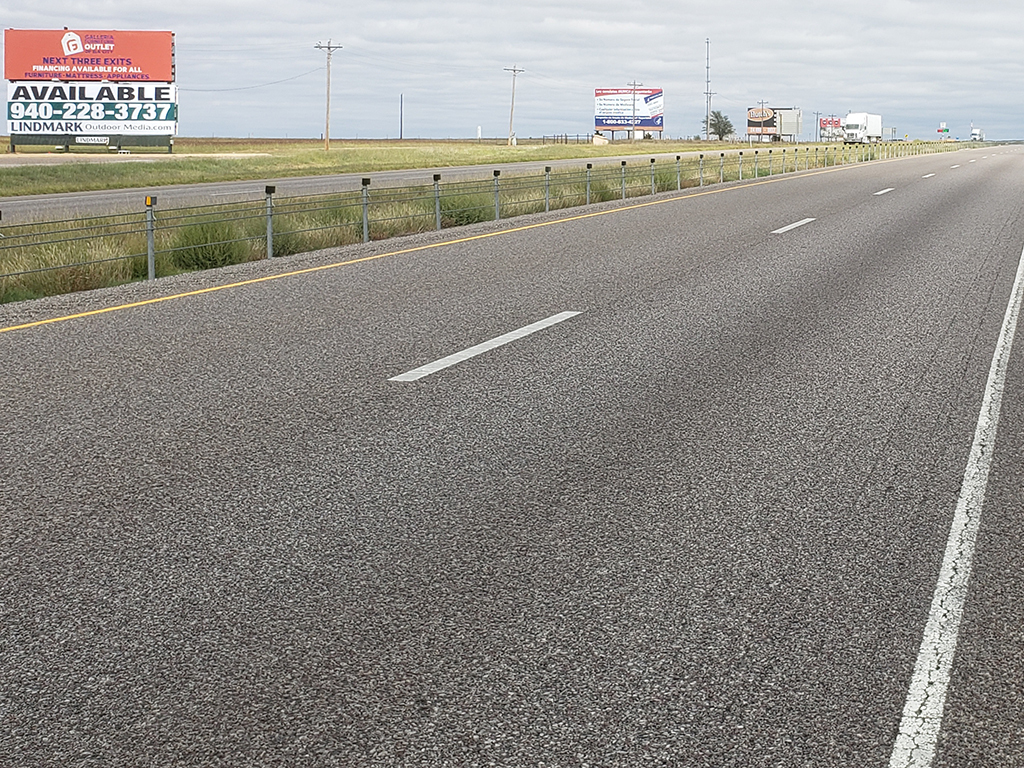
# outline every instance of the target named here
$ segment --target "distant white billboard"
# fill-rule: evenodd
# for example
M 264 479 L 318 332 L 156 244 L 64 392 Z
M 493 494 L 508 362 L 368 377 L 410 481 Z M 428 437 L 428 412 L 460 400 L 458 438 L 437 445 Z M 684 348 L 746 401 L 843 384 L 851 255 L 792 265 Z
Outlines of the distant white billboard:
M 597 88 L 595 92 L 595 129 L 600 130 L 626 130 L 663 131 L 664 115 L 664 99 L 663 88 Z

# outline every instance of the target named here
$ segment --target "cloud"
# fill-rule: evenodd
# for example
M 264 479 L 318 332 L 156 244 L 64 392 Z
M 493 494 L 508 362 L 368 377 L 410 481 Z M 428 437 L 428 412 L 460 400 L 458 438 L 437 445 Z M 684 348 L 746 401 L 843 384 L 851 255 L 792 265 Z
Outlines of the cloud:
M 53 18 L 72 28 L 169 29 L 175 31 L 182 135 L 319 136 L 322 130 L 325 83 L 324 54 L 312 46 L 328 39 L 345 47 L 334 55 L 332 73 L 332 135 L 382 138 L 399 134 L 399 98 L 404 95 L 406 136 L 475 136 L 478 124 L 489 137 L 507 132 L 511 78 L 504 68 L 515 64 L 526 70 L 517 80 L 515 127 L 520 136 L 592 131 L 593 89 L 637 81 L 666 89 L 666 131 L 671 135 L 697 134 L 704 114 L 705 40 L 711 39 L 713 103 L 741 125 L 745 108 L 760 101 L 804 108 L 808 135 L 815 112 L 844 115 L 849 110 L 878 111 L 902 133 L 931 138 L 939 121 L 947 121 L 955 133 L 966 137 L 971 121 L 984 127 L 991 139 L 1020 136 L 1024 56 L 1014 34 L 1024 26 L 1024 5 L 998 0 L 979 6 L 945 0 L 930 3 L 896 0 L 860 12 L 847 6 L 784 0 L 768 5 L 741 0 L 722 4 L 591 1 L 587 3 L 529 0 L 518 3 L 391 0 L 341 4 L 316 0 L 160 3 L 144 0 L 130 4 L 49 2 L 44 11 L 4 0 L 0 5 L 9 27 L 54 28 Z

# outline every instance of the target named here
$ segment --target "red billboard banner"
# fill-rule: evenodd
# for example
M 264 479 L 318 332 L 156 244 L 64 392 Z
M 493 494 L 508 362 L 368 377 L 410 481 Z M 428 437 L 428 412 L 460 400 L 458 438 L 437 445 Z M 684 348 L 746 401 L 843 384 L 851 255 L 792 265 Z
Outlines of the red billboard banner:
M 82 81 L 139 81 L 172 82 L 174 78 L 173 55 L 173 33 L 168 31 L 68 30 L 24 30 L 6 29 L 4 33 L 4 78 L 10 81 L 43 80 Z

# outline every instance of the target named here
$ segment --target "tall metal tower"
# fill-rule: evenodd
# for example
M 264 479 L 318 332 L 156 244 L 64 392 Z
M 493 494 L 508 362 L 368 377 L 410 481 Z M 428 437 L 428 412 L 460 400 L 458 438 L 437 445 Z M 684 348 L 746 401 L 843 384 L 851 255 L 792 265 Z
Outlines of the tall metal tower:
M 710 39 L 706 38 L 706 92 L 705 90 L 706 101 L 705 141 L 710 141 L 710 120 L 712 96 L 715 95 L 711 90 L 710 81 Z

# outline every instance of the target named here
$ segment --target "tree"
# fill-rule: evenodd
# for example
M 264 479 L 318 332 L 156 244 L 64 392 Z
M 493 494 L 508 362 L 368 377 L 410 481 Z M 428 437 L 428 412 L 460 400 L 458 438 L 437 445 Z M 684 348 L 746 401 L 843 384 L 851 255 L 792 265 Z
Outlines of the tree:
M 718 110 L 712 110 L 710 117 L 710 129 L 709 134 L 717 136 L 718 140 L 723 140 L 729 135 L 736 131 L 730 119 Z M 706 125 L 706 120 L 701 123 Z

